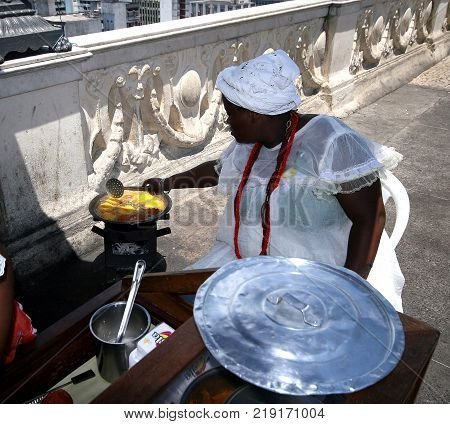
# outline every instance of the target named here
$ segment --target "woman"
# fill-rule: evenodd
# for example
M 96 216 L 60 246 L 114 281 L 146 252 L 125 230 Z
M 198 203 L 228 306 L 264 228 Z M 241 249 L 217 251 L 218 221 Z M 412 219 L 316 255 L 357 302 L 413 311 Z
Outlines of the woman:
M 393 248 L 384 232 L 385 213 L 381 192 L 380 178 L 384 169 L 394 168 L 403 157 L 392 149 L 374 143 L 354 131 L 337 118 L 323 115 L 299 115 L 296 111 L 300 101 L 294 82 L 299 76 L 299 69 L 283 50 L 258 57 L 239 66 L 227 68 L 219 74 L 216 85 L 223 95 L 223 101 L 234 140 L 224 152 L 218 162 L 210 161 L 191 170 L 165 179 L 149 179 L 145 183 L 151 191 L 188 187 L 205 187 L 219 184 L 220 188 L 230 194 L 219 228 L 215 245 L 207 255 L 194 264 L 192 268 L 218 267 L 238 258 L 268 254 L 275 256 L 298 257 L 346 267 L 356 272 L 377 288 L 397 309 L 401 310 L 401 292 L 404 281 Z M 375 262 L 380 239 L 383 252 Z M 371 279 L 372 274 L 377 275 L 376 282 Z

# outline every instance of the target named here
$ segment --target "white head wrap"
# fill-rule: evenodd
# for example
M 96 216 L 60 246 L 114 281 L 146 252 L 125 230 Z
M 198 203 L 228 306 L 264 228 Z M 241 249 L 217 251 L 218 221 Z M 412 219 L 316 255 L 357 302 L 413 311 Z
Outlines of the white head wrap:
M 300 75 L 300 71 L 298 67 L 283 50 L 277 50 L 269 54 L 265 54 L 239 65 L 226 68 L 220 72 L 217 78 L 216 86 L 231 103 L 249 110 L 266 115 L 278 115 L 296 109 L 301 101 L 294 82 Z

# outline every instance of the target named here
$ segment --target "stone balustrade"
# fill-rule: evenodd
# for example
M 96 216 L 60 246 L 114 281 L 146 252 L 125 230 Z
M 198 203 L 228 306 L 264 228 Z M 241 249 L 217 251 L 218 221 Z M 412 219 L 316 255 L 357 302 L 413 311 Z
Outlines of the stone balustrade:
M 70 252 L 85 253 L 94 241 L 89 231 L 92 221 L 86 206 L 97 191 L 101 192 L 108 177 L 117 177 L 128 183 L 136 183 L 151 175 L 166 176 L 217 156 L 229 141 L 220 94 L 214 88 L 215 80 L 221 69 L 275 49 L 285 49 L 300 68 L 302 75 L 297 85 L 303 101 L 299 111 L 345 115 L 399 87 L 446 56 L 450 49 L 448 0 L 337 0 L 298 0 L 278 4 L 71 38 L 74 48 L 72 52 L 36 56 L 4 63 L 0 68 L 0 239 L 7 243 L 20 274 L 26 274 L 62 258 Z

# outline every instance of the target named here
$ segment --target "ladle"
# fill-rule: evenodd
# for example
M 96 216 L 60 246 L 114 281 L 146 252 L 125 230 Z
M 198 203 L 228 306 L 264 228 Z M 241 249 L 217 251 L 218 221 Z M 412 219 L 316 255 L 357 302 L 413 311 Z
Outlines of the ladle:
M 107 193 L 111 196 L 115 198 L 121 198 L 124 193 L 125 189 L 136 190 L 136 187 L 125 187 L 121 181 L 115 178 L 110 178 L 112 179 L 108 179 L 106 183 L 106 187 Z
M 136 263 L 133 276 L 132 283 L 130 291 L 125 308 L 124 313 L 115 342 L 120 344 L 126 331 L 131 313 L 134 303 L 141 281 L 141 280 L 146 268 L 146 262 L 143 260 L 138 260 Z

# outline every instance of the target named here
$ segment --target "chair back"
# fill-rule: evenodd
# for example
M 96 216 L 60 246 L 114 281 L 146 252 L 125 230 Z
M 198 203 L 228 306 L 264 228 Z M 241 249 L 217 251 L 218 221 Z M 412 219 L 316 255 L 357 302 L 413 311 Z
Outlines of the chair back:
M 405 188 L 403 185 L 391 172 L 386 170 L 385 175 L 381 180 L 383 201 L 385 205 L 391 196 L 394 201 L 396 212 L 396 216 L 394 228 L 390 237 L 394 248 L 395 249 L 402 237 L 408 223 L 410 211 L 410 204 L 409 197 Z

